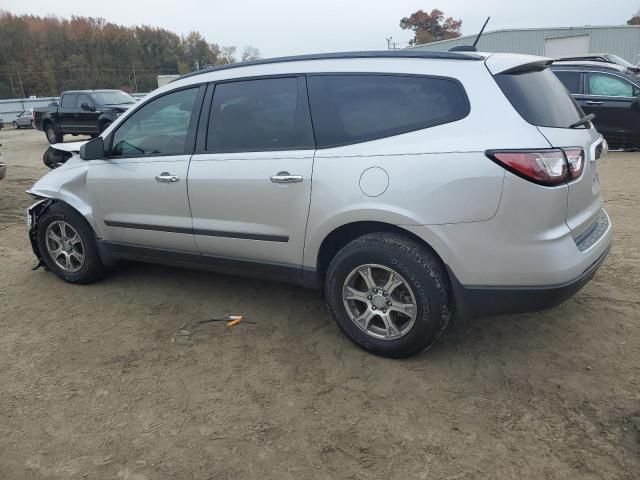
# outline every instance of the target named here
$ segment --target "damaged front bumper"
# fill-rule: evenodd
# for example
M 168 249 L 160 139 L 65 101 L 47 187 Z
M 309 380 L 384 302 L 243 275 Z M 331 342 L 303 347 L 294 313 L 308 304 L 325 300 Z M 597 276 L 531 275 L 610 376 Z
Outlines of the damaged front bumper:
M 38 264 L 34 268 L 34 270 L 42 266 L 46 268 L 46 266 L 43 261 L 37 242 L 37 226 L 38 220 L 44 211 L 53 203 L 53 199 L 46 198 L 38 201 L 31 205 L 27 210 L 27 222 L 28 234 L 32 249 L 35 255 L 38 260 Z

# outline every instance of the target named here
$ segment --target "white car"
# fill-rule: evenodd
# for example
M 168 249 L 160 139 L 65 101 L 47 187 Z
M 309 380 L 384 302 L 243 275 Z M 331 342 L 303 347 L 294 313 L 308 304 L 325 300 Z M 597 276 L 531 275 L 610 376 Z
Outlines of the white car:
M 283 280 L 321 289 L 337 323 L 349 338 L 368 351 L 391 357 L 409 356 L 427 348 L 441 335 L 452 314 L 466 316 L 533 311 L 554 306 L 571 296 L 591 278 L 610 249 L 611 224 L 603 208 L 596 162 L 607 145 L 549 68 L 551 59 L 523 55 L 419 52 L 406 51 L 329 54 L 257 61 L 194 72 L 156 90 L 113 122 L 99 137 L 87 143 L 54 145 L 65 163 L 40 179 L 29 192 L 40 201 L 29 210 L 30 235 L 35 253 L 46 267 L 69 283 L 95 282 L 120 258 L 247 274 Z

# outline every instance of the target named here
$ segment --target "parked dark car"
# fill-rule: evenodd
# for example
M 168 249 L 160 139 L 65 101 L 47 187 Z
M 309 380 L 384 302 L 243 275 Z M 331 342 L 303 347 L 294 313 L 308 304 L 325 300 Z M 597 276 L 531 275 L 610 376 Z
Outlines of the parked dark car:
M 614 54 L 604 53 L 592 53 L 594 54 L 589 54 L 574 56 L 558 58 L 557 61 L 590 61 L 616 64 L 624 67 L 635 73 L 640 72 L 640 68 L 636 65 L 634 65 L 626 60 Z
M 6 175 L 7 168 L 5 163 L 2 160 L 2 155 L 0 151 L 0 180 L 4 178 Z M 0 147 L 2 146 L 0 143 Z
M 34 109 L 34 117 L 36 128 L 45 132 L 48 142 L 53 144 L 62 142 L 65 134 L 96 136 L 106 129 L 115 119 L 129 108 L 137 101 L 125 92 L 118 90 L 85 90 L 83 91 L 68 91 L 62 93 L 59 104 Z
M 33 110 L 29 109 L 21 112 L 15 118 L 12 123 L 15 129 L 24 128 L 35 128 L 35 123 L 33 117 Z
M 624 67 L 613 68 L 609 65 L 600 65 L 595 62 L 561 62 L 552 64 L 551 69 L 566 87 L 586 114 L 592 113 L 596 115 L 594 123 L 599 132 L 603 135 L 612 148 L 633 149 L 640 148 L 640 77 L 625 72 Z

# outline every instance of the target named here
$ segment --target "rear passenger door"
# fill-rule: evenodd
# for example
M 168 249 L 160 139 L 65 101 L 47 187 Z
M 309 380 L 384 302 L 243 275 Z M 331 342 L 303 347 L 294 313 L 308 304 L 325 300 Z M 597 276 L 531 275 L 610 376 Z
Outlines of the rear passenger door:
M 58 118 L 61 128 L 64 133 L 75 133 L 74 123 L 76 114 L 76 102 L 77 94 L 73 93 L 67 93 L 62 96 L 59 108 L 58 109 Z
M 205 262 L 228 264 L 233 267 L 292 276 L 301 276 L 302 258 L 311 191 L 314 145 L 304 76 L 286 76 L 282 77 L 224 82 L 209 86 L 203 116 L 198 132 L 197 149 L 190 163 L 188 182 L 195 240 Z

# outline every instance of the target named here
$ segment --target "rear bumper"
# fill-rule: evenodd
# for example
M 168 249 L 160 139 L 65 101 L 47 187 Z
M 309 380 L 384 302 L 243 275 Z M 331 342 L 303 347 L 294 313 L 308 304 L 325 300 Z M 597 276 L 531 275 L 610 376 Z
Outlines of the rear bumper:
M 551 308 L 560 304 L 570 298 L 589 282 L 610 251 L 610 244 L 592 264 L 577 277 L 565 283 L 548 286 L 502 287 L 463 286 L 448 267 L 448 271 L 454 296 L 457 316 L 461 318 L 469 318 L 503 314 L 513 314 L 539 311 Z

